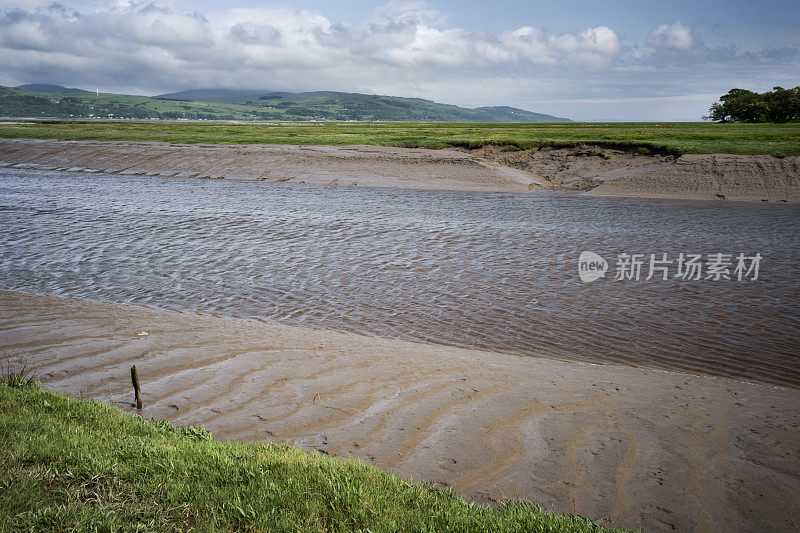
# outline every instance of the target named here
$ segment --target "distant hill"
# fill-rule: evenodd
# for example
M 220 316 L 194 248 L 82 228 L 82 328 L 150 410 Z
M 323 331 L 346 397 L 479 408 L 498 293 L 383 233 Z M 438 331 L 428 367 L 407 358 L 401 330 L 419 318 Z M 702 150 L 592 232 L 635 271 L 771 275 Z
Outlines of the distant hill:
M 0 116 L 15 117 L 147 119 L 178 120 L 305 121 L 386 121 L 409 122 L 570 122 L 568 119 L 505 106 L 470 109 L 421 99 L 326 91 L 295 93 L 216 89 L 197 89 L 169 93 L 151 97 L 92 92 L 45 84 L 29 84 L 14 88 L 0 86 Z
M 27 84 L 18 86 L 14 88 L 30 91 L 49 93 L 55 93 L 59 94 L 66 93 L 89 93 L 89 91 L 77 88 L 69 88 L 58 85 L 50 84 L 40 84 L 35 83 L 31 84 Z

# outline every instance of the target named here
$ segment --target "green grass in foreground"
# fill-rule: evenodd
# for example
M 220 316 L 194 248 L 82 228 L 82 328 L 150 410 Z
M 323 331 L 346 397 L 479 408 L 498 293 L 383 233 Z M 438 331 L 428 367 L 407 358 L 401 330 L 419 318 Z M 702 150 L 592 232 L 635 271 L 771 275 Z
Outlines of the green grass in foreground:
M 50 138 L 66 140 L 102 140 L 159 141 L 181 143 L 235 143 L 351 145 L 356 144 L 436 148 L 458 147 L 475 148 L 488 144 L 525 148 L 538 147 L 567 147 L 582 143 L 596 144 L 612 147 L 640 147 L 678 154 L 693 153 L 771 154 L 780 157 L 800 154 L 800 123 L 772 124 L 658 123 L 533 123 L 527 124 L 471 123 L 329 123 L 251 124 L 160 122 L 70 122 L 45 121 L 26 125 L 0 124 L 0 138 Z
M 551 514 L 532 504 L 507 503 L 498 509 L 471 504 L 453 494 L 410 483 L 362 463 L 323 456 L 283 444 L 254 444 L 214 441 L 207 431 L 197 427 L 177 428 L 164 421 L 147 421 L 100 402 L 78 400 L 41 390 L 23 380 L 0 379 L 0 531 L 21 530 L 98 531 L 210 530 L 483 531 L 599 532 L 607 530 L 582 518 Z

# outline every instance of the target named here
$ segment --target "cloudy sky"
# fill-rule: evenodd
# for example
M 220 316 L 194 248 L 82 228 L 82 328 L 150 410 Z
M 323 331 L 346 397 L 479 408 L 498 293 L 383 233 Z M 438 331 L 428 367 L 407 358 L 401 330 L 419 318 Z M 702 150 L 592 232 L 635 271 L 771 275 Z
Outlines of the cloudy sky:
M 800 1 L 674 0 L 668 2 L 575 0 L 540 1 L 394 0 L 387 3 L 362 0 L 293 2 L 234 0 L 227 4 L 215 1 L 78 1 L 0 0 L 0 85 L 46 82 L 110 92 L 151 95 L 190 88 L 232 88 L 278 90 L 334 90 L 420 97 L 466 106 L 508 105 L 580 120 L 698 120 L 718 96 L 734 86 L 762 90 L 800 85 Z

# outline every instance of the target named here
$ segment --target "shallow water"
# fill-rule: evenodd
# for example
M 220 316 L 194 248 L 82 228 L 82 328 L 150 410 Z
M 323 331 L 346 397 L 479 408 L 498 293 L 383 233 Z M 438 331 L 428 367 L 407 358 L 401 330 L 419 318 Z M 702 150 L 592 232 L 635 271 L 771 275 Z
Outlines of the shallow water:
M 0 169 L 0 288 L 235 316 L 514 353 L 700 372 L 800 387 L 800 271 L 800 210 L 799 206 L 613 199 L 537 194 L 430 192 L 183 179 Z M 614 280 L 616 256 L 622 252 L 648 254 L 717 253 L 763 255 L 758 280 L 643 280 Z M 579 281 L 577 265 L 580 252 L 594 250 L 611 263 L 606 277 L 588 284 Z

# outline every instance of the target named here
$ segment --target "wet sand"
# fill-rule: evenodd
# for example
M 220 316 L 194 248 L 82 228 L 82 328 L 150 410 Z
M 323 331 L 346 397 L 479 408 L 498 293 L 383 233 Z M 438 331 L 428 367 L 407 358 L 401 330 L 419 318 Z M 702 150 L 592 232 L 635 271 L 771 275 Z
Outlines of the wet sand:
M 725 201 L 751 201 L 800 203 L 800 156 L 779 159 L 772 156 L 719 154 L 671 156 L 667 155 L 641 155 L 632 150 L 603 149 L 591 146 L 552 150 L 535 149 L 510 152 L 492 146 L 472 151 L 413 149 L 372 146 L 315 146 L 178 144 L 150 142 L 57 141 L 53 140 L 0 139 L 0 167 L 195 178 L 260 180 L 331 185 L 498 192 L 525 192 L 533 190 L 557 190 L 599 195 Z
M 559 513 L 576 513 L 606 524 L 655 530 L 797 530 L 800 524 L 800 390 L 700 376 L 618 366 L 602 366 L 486 352 L 139 307 L 0 291 L 0 354 L 28 359 L 48 389 L 108 402 L 132 412 L 129 367 L 136 363 L 145 396 L 143 416 L 169 419 L 178 424 L 201 424 L 221 439 L 280 440 L 339 456 L 352 456 L 410 478 L 452 488 L 473 500 L 492 503 L 505 498 L 534 500 Z

